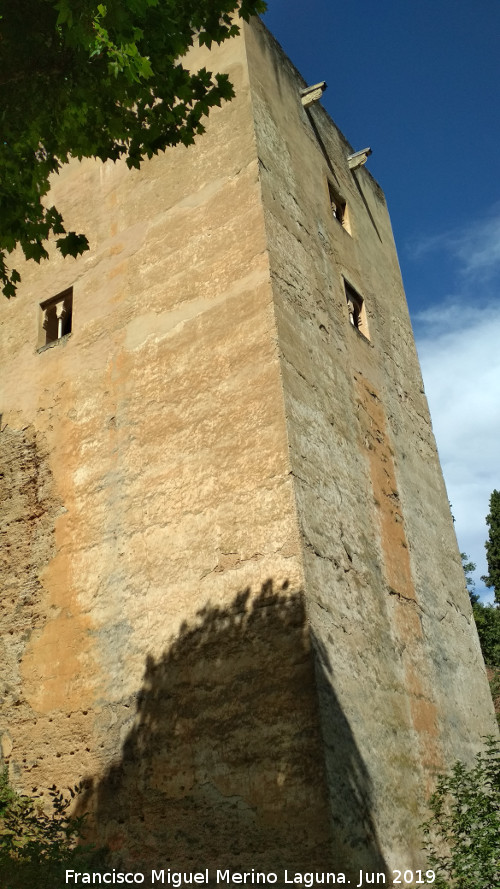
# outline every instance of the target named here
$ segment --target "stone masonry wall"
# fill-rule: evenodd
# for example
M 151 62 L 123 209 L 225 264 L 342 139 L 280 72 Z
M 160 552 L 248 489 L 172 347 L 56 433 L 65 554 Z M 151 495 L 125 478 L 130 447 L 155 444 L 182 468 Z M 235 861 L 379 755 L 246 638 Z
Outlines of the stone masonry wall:
M 305 865 L 328 860 L 330 832 L 312 656 L 302 600 L 303 575 L 287 440 L 244 39 L 193 55 L 192 63 L 230 72 L 238 98 L 211 115 L 206 134 L 192 148 L 172 150 L 130 173 L 121 164 L 71 163 L 54 182 L 53 196 L 70 228 L 88 233 L 92 250 L 76 261 L 55 256 L 39 267 L 26 264 L 18 296 L 2 307 L 2 459 L 9 480 L 6 531 L 13 541 L 10 571 L 15 577 L 15 596 L 4 586 L 5 681 L 12 707 L 2 710 L 3 751 L 18 789 L 65 787 L 84 778 L 87 788 L 79 807 L 94 812 L 94 839 L 110 845 L 118 861 L 185 867 Z M 72 334 L 37 352 L 40 303 L 73 286 Z
M 469 760 L 486 732 L 496 732 L 486 678 L 473 621 L 426 402 L 384 196 L 366 169 L 350 170 L 347 159 L 353 150 L 319 104 L 305 110 L 298 92 L 307 85 L 265 29 L 258 26 L 248 33 L 249 67 L 287 418 L 287 432 L 302 540 L 307 612 L 315 650 L 337 861 L 354 860 L 369 872 L 384 867 L 414 867 L 423 862 L 418 825 L 423 819 L 423 804 L 436 774 L 461 757 Z M 344 279 L 363 297 L 367 315 L 369 340 L 350 324 Z M 328 185 L 347 202 L 348 224 L 342 225 L 332 213 Z

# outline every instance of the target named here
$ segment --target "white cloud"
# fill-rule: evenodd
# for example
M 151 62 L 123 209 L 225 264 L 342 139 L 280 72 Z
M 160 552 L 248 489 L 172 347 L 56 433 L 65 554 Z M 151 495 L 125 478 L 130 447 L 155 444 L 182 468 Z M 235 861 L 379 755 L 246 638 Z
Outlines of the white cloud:
M 500 214 L 495 217 L 489 218 L 483 221 L 473 229 L 468 229 L 461 238 L 456 241 L 454 247 L 455 254 L 462 263 L 463 269 L 466 274 L 474 274 L 479 273 L 488 277 L 497 272 L 500 267 Z
M 425 237 L 414 243 L 410 251 L 414 260 L 444 289 L 432 306 L 421 310 L 414 318 L 417 345 L 437 443 L 460 546 L 478 566 L 475 575 L 478 591 L 485 600 L 492 600 L 493 592 L 486 589 L 479 579 L 487 570 L 484 544 L 488 534 L 485 517 L 489 510 L 489 498 L 492 490 L 500 487 L 500 205 L 497 203 L 475 220 L 468 218 L 461 227 Z M 454 277 L 452 296 L 446 277 Z
M 499 447 L 500 439 L 500 302 L 476 305 L 474 309 L 454 299 L 436 309 L 427 310 L 417 316 L 419 334 L 417 342 L 427 396 L 449 497 L 456 522 L 456 529 L 460 547 L 477 564 L 476 581 L 480 587 L 479 576 L 486 573 L 484 542 L 487 537 L 486 517 L 491 491 L 500 487 Z
M 473 276 L 481 280 L 488 279 L 500 271 L 500 205 L 496 204 L 480 218 L 473 221 L 462 227 L 456 228 L 436 235 L 426 236 L 415 241 L 408 249 L 414 259 L 421 259 L 430 254 L 438 252 L 446 253 L 455 259 L 458 263 L 461 274 L 467 277 Z

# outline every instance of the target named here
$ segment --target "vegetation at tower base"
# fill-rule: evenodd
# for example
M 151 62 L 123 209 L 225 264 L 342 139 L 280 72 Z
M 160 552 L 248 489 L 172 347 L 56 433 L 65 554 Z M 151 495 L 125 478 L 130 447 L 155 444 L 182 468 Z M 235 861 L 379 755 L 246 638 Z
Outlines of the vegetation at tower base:
M 432 816 L 424 826 L 429 863 L 437 871 L 435 886 L 439 889 L 489 889 L 500 884 L 500 743 L 499 739 L 487 738 L 485 750 L 477 754 L 473 767 L 469 769 L 461 762 L 457 762 L 449 775 L 440 775 L 436 789 L 429 802 Z
M 39 800 L 17 794 L 10 786 L 5 771 L 0 776 L 0 884 L 3 889 L 27 889 L 35 886 L 39 889 L 50 889 L 63 883 L 65 867 L 96 868 L 101 864 L 104 853 L 95 851 L 92 847 L 78 845 L 87 816 L 72 816 L 69 811 L 72 801 L 82 788 L 78 786 L 69 789 L 69 797 L 64 796 L 55 786 L 50 789 L 52 811 L 48 813 L 42 808 Z
M 478 595 L 475 591 L 475 584 L 472 574 L 477 565 L 471 561 L 466 553 L 462 552 L 461 555 L 467 589 L 469 594 L 484 661 L 489 667 L 500 668 L 500 608 L 490 605 L 486 605 L 481 602 Z
M 500 610 L 499 606 L 485 605 L 479 601 L 473 605 L 473 611 L 484 660 L 487 665 L 491 667 L 500 668 Z
M 473 614 L 484 660 L 488 666 L 500 668 L 500 608 L 493 605 L 484 605 L 475 591 L 475 585 L 472 573 L 476 567 L 475 563 L 471 561 L 466 553 L 460 553 L 465 576 L 465 581 L 472 607 Z
M 472 574 L 477 565 L 471 561 L 466 553 L 460 552 L 464 573 L 482 653 L 485 663 L 489 669 L 488 672 L 491 692 L 494 702 L 498 720 L 500 721 L 499 705 L 500 689 L 500 607 L 482 603 L 475 591 L 475 584 Z
M 487 557 L 488 570 L 488 574 L 481 578 L 488 588 L 494 588 L 495 596 L 495 600 L 500 606 L 500 492 L 495 489 L 492 493 L 490 499 L 490 511 L 486 518 L 487 525 L 489 526 L 489 537 L 485 545 Z
M 37 262 L 48 256 L 45 242 L 51 234 L 57 236 L 56 245 L 63 255 L 76 256 L 89 248 L 86 236 L 65 229 L 63 218 L 55 206 L 45 206 L 43 200 L 49 189 L 49 178 L 72 156 L 116 160 L 124 156 L 129 167 L 139 167 L 142 160 L 179 143 L 188 146 L 204 129 L 202 120 L 214 105 L 233 98 L 233 88 L 227 76 L 202 69 L 192 73 L 179 62 L 194 42 L 210 47 L 239 33 L 233 12 L 245 20 L 266 8 L 263 0 L 109 0 L 104 4 L 89 0 L 20 0 L 3 6 L 0 22 L 0 105 L 2 116 L 0 147 L 0 276 L 5 296 L 14 296 L 20 277 L 18 270 L 7 268 L 6 257 L 19 244 L 26 258 Z

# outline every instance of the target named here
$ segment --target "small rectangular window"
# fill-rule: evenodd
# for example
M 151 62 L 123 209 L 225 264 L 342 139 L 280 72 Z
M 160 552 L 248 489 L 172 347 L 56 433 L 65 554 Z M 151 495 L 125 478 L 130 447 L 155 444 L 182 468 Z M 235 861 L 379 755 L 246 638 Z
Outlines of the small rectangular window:
M 61 339 L 71 333 L 72 327 L 73 289 L 72 287 L 59 294 L 41 303 L 40 310 L 39 348 L 42 348 Z
M 334 218 L 350 233 L 350 230 L 348 218 L 348 214 L 346 202 L 340 195 L 328 179 L 328 189 L 331 212 Z
M 344 285 L 349 318 L 351 325 L 359 331 L 366 339 L 370 339 L 369 335 L 366 310 L 364 300 L 356 290 L 344 279 Z

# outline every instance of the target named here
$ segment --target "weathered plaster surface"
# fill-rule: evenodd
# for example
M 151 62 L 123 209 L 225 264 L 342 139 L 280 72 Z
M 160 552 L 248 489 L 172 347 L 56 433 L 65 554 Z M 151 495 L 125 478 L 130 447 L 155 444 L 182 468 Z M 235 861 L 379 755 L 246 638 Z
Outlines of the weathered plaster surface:
M 307 613 L 316 652 L 317 674 L 337 854 L 349 858 L 354 844 L 360 865 L 372 871 L 379 855 L 393 867 L 404 861 L 410 867 L 422 861 L 418 824 L 423 818 L 422 805 L 436 775 L 459 757 L 469 758 L 485 733 L 496 728 L 425 398 L 384 195 L 365 168 L 351 170 L 346 157 L 354 151 L 318 104 L 304 110 L 299 95 L 303 80 L 263 28 L 248 34 L 249 66 L 286 413 L 289 448 L 302 541 Z M 370 343 L 349 322 L 343 278 L 363 297 L 368 319 Z M 327 181 L 347 203 L 349 231 L 331 215 Z M 358 767 L 346 770 L 353 753 L 359 758 Z
M 2 714 L 2 751 L 20 788 L 89 782 L 81 807 L 94 810 L 96 837 L 129 861 L 194 866 L 342 866 L 372 870 L 418 861 L 419 803 L 437 771 L 459 755 L 469 756 L 493 719 L 423 391 L 384 197 L 365 169 L 351 172 L 345 160 L 350 148 L 319 105 L 305 111 L 297 93 L 303 82 L 259 25 L 207 57 L 203 50 L 192 61 L 230 72 L 238 98 L 212 114 L 205 134 L 193 148 L 171 150 L 131 174 L 120 165 L 70 164 L 54 182 L 54 198 L 70 227 L 88 233 L 92 250 L 76 262 L 55 256 L 40 267 L 25 266 L 19 295 L 2 309 L 2 388 L 0 445 L 6 490 L 3 523 L 8 563 L 2 604 L 5 708 Z M 38 353 L 39 303 L 73 285 L 73 328 L 69 337 Z M 366 299 L 371 343 L 350 326 L 341 275 Z M 349 203 L 350 236 L 329 213 L 327 175 Z
M 273 863 L 275 853 L 297 865 L 328 858 L 329 821 L 310 643 L 302 602 L 303 573 L 287 443 L 273 305 L 244 40 L 217 50 L 216 63 L 231 74 L 239 98 L 212 115 L 205 135 L 193 149 L 170 151 L 131 174 L 122 165 L 72 164 L 54 181 L 54 198 L 70 227 L 88 233 L 92 250 L 76 262 L 55 256 L 41 268 L 25 266 L 20 294 L 4 308 L 2 436 L 6 466 L 15 477 L 9 490 L 15 510 L 20 551 L 10 568 L 19 574 L 15 621 L 5 614 L 10 659 L 6 674 L 19 710 L 4 711 L 4 748 L 18 786 L 67 785 L 84 777 L 91 785 L 81 805 L 95 811 L 97 838 L 125 857 L 154 864 L 174 856 L 178 866 Z M 33 523 L 24 490 L 39 485 L 33 460 L 25 468 L 17 443 L 26 427 L 43 447 L 46 504 L 38 534 L 43 545 L 37 557 L 26 555 Z M 39 302 L 73 285 L 73 327 L 70 337 L 37 354 Z M 29 620 L 23 583 L 29 573 L 43 619 Z

